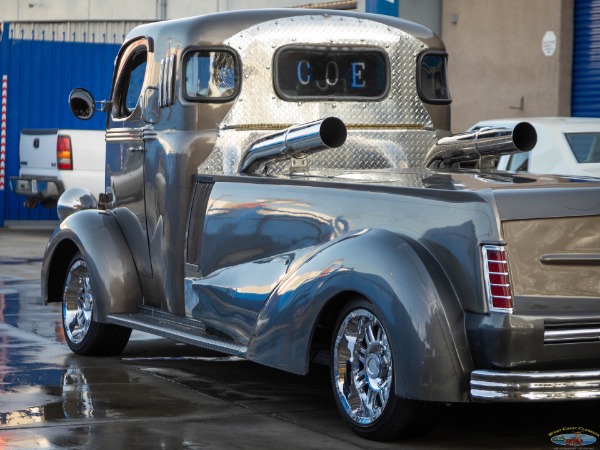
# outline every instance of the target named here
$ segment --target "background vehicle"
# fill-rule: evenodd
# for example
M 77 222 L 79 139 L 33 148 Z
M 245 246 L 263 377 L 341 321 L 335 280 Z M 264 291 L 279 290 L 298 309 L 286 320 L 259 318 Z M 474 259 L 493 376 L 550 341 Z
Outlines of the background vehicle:
M 118 354 L 126 345 L 133 328 L 233 355 L 298 374 L 306 374 L 315 361 L 329 364 L 334 399 L 343 418 L 356 433 L 368 439 L 385 440 L 425 433 L 443 403 L 474 401 L 526 401 L 600 398 L 600 180 L 499 173 L 493 170 L 454 170 L 455 163 L 532 150 L 536 133 L 530 124 L 450 136 L 450 98 L 446 75 L 446 54 L 442 41 L 424 27 L 392 17 L 318 10 L 261 10 L 234 12 L 149 24 L 133 29 L 116 59 L 106 132 L 107 191 L 101 197 L 98 209 L 85 209 L 86 192 L 65 191 L 57 207 L 63 221 L 46 248 L 42 271 L 42 299 L 60 303 L 67 344 L 79 355 Z M 69 103 L 77 117 L 88 118 L 94 111 L 94 98 L 84 89 L 74 90 Z
M 479 122 L 469 129 L 473 130 L 485 127 L 506 127 L 511 128 L 524 119 L 533 125 L 537 131 L 538 144 L 531 152 L 501 156 L 498 161 L 497 169 L 519 172 L 588 176 L 600 176 L 600 118 L 554 117 L 534 117 L 530 118 L 494 119 Z
M 26 197 L 25 203 L 26 207 L 36 207 L 39 201 L 45 207 L 56 207 L 57 200 L 64 191 L 73 187 L 82 187 L 87 189 L 97 197 L 99 193 L 104 192 L 105 131 L 89 130 L 42 129 L 23 129 L 20 136 L 19 147 L 20 171 L 18 177 L 11 177 L 10 182 L 11 188 L 15 193 Z

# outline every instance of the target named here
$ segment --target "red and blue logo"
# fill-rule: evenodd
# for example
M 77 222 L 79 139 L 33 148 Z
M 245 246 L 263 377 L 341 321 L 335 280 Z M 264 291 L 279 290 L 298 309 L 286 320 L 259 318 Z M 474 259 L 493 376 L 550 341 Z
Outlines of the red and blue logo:
M 594 431 L 581 427 L 567 427 L 557 430 L 549 434 L 551 442 L 556 445 L 568 447 L 583 447 L 591 445 L 597 442 L 599 434 Z

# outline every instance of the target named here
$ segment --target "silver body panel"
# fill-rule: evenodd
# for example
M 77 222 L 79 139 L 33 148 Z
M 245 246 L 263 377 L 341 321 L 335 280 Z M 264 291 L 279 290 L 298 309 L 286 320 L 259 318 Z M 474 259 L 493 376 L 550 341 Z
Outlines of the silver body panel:
M 449 403 L 475 399 L 536 400 L 536 396 L 479 393 L 483 388 L 470 384 L 481 375 L 494 381 L 507 372 L 523 374 L 561 370 L 597 382 L 600 350 L 596 331 L 600 325 L 600 234 L 589 232 L 563 239 L 577 222 L 582 230 L 597 230 L 600 225 L 600 180 L 563 177 L 521 176 L 489 170 L 427 169 L 425 155 L 439 138 L 449 133 L 449 105 L 423 102 L 416 86 L 417 60 L 423 51 L 444 52 L 443 43 L 428 30 L 403 20 L 360 14 L 281 10 L 237 12 L 145 25 L 131 32 L 116 62 L 112 110 L 107 120 L 107 180 L 112 200 L 105 211 L 80 211 L 68 217 L 51 238 L 44 260 L 42 286 L 44 301 L 61 301 L 65 266 L 77 249 L 85 256 L 94 281 L 100 284 L 95 320 L 131 327 L 232 354 L 298 374 L 307 373 L 312 357 L 330 347 L 329 331 L 337 314 L 348 299 L 358 295 L 375 305 L 389 336 L 394 363 L 396 396 Z M 276 93 L 271 72 L 274 55 L 285 46 L 317 45 L 376 48 L 388 54 L 391 84 L 385 96 L 377 101 L 286 101 Z M 264 171 L 240 173 L 243 162 L 257 141 L 291 126 L 331 117 L 340 117 L 348 129 L 348 138 L 340 148 L 322 150 L 300 159 L 266 162 Z M 180 65 L 187 50 L 226 48 L 239 59 L 240 80 L 236 96 L 215 102 L 196 102 L 183 97 L 184 72 Z M 141 48 L 148 56 L 142 89 L 159 86 L 160 120 L 146 124 L 140 103 L 125 117 L 119 117 L 116 104 L 128 58 Z M 514 309 L 496 313 L 488 307 L 481 250 L 483 245 L 505 245 L 513 283 Z M 518 274 L 530 254 L 535 265 L 527 264 L 537 283 Z M 542 282 L 549 270 L 556 274 L 561 290 Z M 574 272 L 580 273 L 578 287 L 567 281 Z

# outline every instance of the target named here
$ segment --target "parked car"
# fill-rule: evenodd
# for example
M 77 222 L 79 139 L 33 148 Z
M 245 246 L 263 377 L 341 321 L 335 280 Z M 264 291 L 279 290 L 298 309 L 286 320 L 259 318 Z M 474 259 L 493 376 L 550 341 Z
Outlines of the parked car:
M 470 128 L 471 131 L 485 127 L 506 127 L 511 128 L 524 119 L 536 128 L 538 142 L 535 149 L 530 152 L 501 156 L 498 161 L 497 169 L 502 170 L 543 174 L 555 174 L 585 176 L 600 176 L 600 118 L 556 117 L 534 117 L 523 119 L 502 119 L 481 121 Z
M 450 104 L 444 43 L 425 27 L 393 17 L 337 11 L 279 9 L 231 12 L 142 25 L 129 33 L 116 60 L 107 120 L 106 170 L 109 189 L 101 196 L 98 209 L 85 209 L 86 193 L 66 191 L 59 201 L 60 224 L 46 247 L 42 270 L 42 298 L 47 302 L 62 302 L 62 320 L 68 346 L 78 355 L 118 354 L 126 345 L 133 328 L 240 357 L 297 374 L 306 374 L 313 363 L 328 363 L 335 401 L 343 418 L 356 433 L 368 439 L 386 440 L 420 434 L 432 426 L 442 404 L 467 401 L 524 402 L 595 399 L 600 391 L 600 179 L 574 180 L 570 177 L 522 175 L 452 168 L 458 162 L 533 149 L 536 133 L 530 124 L 450 136 Z M 71 97 L 71 108 L 82 119 L 93 113 L 95 101 L 87 91 L 78 88 Z
M 34 209 L 39 203 L 48 208 L 56 208 L 58 199 L 64 191 L 74 187 L 86 188 L 96 196 L 105 190 L 105 173 L 104 169 L 105 155 L 105 131 L 97 130 L 37 129 L 23 129 L 20 134 L 19 147 L 20 174 L 10 178 L 10 186 L 14 193 L 25 197 L 24 205 Z

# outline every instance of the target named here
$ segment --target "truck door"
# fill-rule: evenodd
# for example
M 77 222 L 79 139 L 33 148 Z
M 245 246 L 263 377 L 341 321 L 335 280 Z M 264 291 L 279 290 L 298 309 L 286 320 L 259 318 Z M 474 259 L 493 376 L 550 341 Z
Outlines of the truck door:
M 142 234 L 147 252 L 147 237 L 144 195 L 144 157 L 145 147 L 144 140 L 147 135 L 156 136 L 143 120 L 140 97 L 146 84 L 147 63 L 151 48 L 148 39 L 141 38 L 124 45 L 117 58 L 116 68 L 111 95 L 111 109 L 107 121 L 106 139 L 107 143 L 106 166 L 106 183 L 113 192 L 113 207 L 127 207 L 135 217 L 127 226 L 138 228 L 135 233 L 139 238 Z M 141 264 L 138 268 L 140 275 L 152 277 L 151 268 Z

